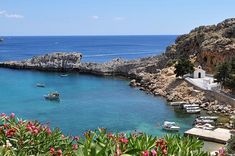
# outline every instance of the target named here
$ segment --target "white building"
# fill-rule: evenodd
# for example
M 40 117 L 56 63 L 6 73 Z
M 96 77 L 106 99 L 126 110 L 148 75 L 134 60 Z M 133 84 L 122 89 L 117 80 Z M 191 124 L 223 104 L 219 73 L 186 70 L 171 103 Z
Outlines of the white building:
M 201 66 L 197 66 L 199 67 L 195 68 L 195 70 L 192 75 L 193 78 L 205 78 L 206 77 L 206 73 L 205 70 L 203 70 Z

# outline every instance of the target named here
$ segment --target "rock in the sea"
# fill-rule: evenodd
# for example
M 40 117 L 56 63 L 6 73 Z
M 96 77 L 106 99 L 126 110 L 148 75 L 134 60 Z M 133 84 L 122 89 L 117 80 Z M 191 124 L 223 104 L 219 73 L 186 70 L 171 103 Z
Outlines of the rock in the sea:
M 129 85 L 133 87 L 136 87 L 137 86 L 136 81 L 135 79 L 134 79 L 130 81 Z

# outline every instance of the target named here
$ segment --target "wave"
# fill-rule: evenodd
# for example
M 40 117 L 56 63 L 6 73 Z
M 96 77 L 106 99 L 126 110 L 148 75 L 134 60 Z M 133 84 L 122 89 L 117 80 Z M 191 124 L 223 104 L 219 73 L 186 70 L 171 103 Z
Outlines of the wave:
M 85 58 L 94 57 L 100 57 L 109 56 L 113 56 L 128 55 L 132 55 L 147 54 L 155 54 L 157 53 L 149 52 L 138 52 L 134 53 L 114 53 L 100 54 L 88 55 L 84 55 Z

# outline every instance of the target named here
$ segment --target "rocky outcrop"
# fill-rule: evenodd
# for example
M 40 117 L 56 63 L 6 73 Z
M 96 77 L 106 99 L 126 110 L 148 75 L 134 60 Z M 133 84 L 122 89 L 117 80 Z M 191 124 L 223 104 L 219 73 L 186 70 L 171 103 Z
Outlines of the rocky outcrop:
M 188 34 L 180 36 L 176 39 L 175 44 L 174 44 L 166 48 L 166 54 L 169 58 L 176 59 L 180 57 L 188 57 L 195 58 L 195 63 L 203 66 L 203 68 L 212 73 L 215 71 L 215 67 L 220 63 L 224 61 L 230 60 L 231 58 L 235 56 L 235 18 L 231 18 L 224 21 L 216 25 L 206 26 L 201 26 L 193 30 Z
M 47 54 L 43 56 L 37 56 L 27 60 L 21 61 L 14 61 L 4 62 L 0 63 L 0 67 L 3 67 L 19 69 L 27 69 L 47 71 L 74 71 L 82 73 L 87 73 L 101 75 L 117 75 L 136 78 L 142 78 L 139 74 L 143 72 L 150 73 L 155 73 L 159 72 L 159 68 L 163 68 L 167 61 L 167 57 L 163 56 L 164 55 L 139 59 L 128 61 L 121 59 L 115 59 L 109 62 L 101 63 L 85 62 L 81 62 L 82 57 L 81 53 L 54 53 L 50 54 Z
M 71 53 L 56 52 L 56 53 L 47 54 L 42 56 L 36 56 L 30 59 L 21 61 L 12 61 L 0 63 L 1 68 L 2 67 L 5 67 L 19 69 L 31 69 L 35 70 L 54 71 L 66 71 L 76 69 L 79 67 L 81 62 L 80 61 L 82 57 L 82 54 L 80 53 L 75 52 Z

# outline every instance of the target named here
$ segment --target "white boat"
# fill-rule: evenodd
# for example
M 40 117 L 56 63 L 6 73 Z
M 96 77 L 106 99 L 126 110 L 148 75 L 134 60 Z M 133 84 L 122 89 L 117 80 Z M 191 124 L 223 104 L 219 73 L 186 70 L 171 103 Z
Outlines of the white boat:
M 67 77 L 69 75 L 67 74 L 61 74 L 60 77 Z
M 211 130 L 215 128 L 215 126 L 210 125 L 212 124 L 207 123 L 205 124 L 198 124 L 194 126 L 197 128 L 199 128 L 207 130 Z
M 217 120 L 219 118 L 216 116 L 200 116 L 198 117 L 197 118 L 197 119 L 206 120 Z
M 47 100 L 53 100 L 58 101 L 59 100 L 59 96 L 60 96 L 58 92 L 54 92 L 50 93 L 48 95 L 44 95 L 44 98 Z
M 195 124 L 201 123 L 202 124 L 210 123 L 211 124 L 216 122 L 214 120 L 206 119 L 195 119 Z
M 164 121 L 164 122 L 163 126 L 162 126 L 164 130 L 173 131 L 177 131 L 181 128 L 174 122 Z
M 45 87 L 45 84 L 41 83 L 37 83 L 36 86 L 39 87 Z
M 193 110 L 200 109 L 200 107 L 187 107 L 184 109 L 189 110 Z
M 201 109 L 186 109 L 186 112 L 191 114 L 196 113 L 200 113 Z
M 182 106 L 184 107 L 182 108 L 195 107 L 199 107 L 199 105 L 197 104 L 186 104 Z
M 177 102 L 170 102 L 169 104 L 172 106 L 179 106 L 182 105 L 187 103 L 183 101 L 179 101 Z

